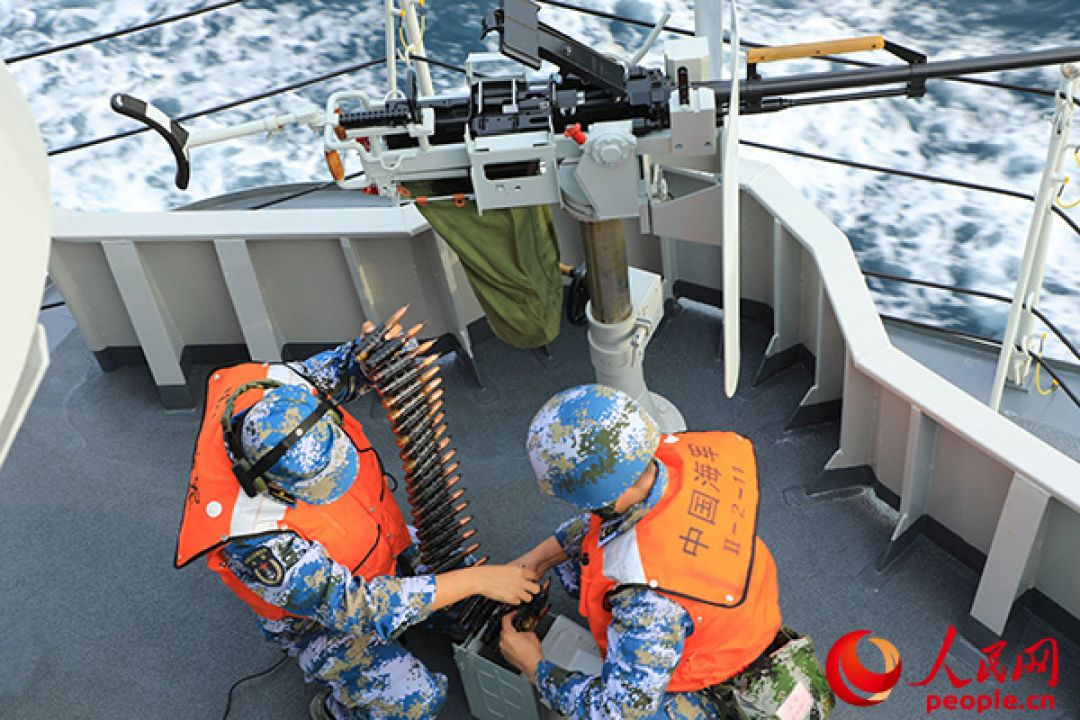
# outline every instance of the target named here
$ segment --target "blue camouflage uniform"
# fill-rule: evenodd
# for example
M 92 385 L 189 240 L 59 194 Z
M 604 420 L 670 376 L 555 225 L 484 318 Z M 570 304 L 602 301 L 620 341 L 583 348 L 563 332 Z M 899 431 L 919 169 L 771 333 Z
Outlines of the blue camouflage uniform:
M 264 634 L 297 658 L 305 677 L 331 686 L 326 709 L 338 719 L 418 720 L 435 717 L 446 698 L 447 682 L 444 676 L 430 672 L 395 640 L 405 629 L 430 617 L 436 593 L 435 577 L 378 577 L 365 582 L 328 556 L 322 546 L 291 533 L 277 533 L 233 540 L 223 547 L 226 562 L 241 581 L 265 601 L 290 613 L 281 620 L 258 619 Z M 342 403 L 351 400 L 368 384 L 356 360 L 352 341 L 290 366 L 326 391 L 337 390 L 335 399 Z M 285 572 L 277 585 L 265 585 L 243 561 L 258 548 L 266 548 L 281 565 Z
M 703 695 L 692 692 L 664 692 L 681 657 L 685 638 L 694 630 L 690 616 L 679 604 L 648 588 L 628 588 L 613 594 L 610 599 L 613 620 L 608 630 L 608 650 L 600 676 L 591 676 L 563 669 L 544 659 L 537 666 L 536 682 L 540 698 L 557 713 L 573 718 L 642 720 L 665 719 L 697 720 L 717 717 L 713 707 Z M 568 593 L 577 598 L 580 592 L 581 545 L 589 526 L 591 513 L 585 513 L 561 524 L 554 536 L 569 558 L 554 569 Z M 657 462 L 658 472 L 652 490 L 646 499 L 602 525 L 599 541 L 601 547 L 632 528 L 660 500 L 667 486 L 667 470 Z

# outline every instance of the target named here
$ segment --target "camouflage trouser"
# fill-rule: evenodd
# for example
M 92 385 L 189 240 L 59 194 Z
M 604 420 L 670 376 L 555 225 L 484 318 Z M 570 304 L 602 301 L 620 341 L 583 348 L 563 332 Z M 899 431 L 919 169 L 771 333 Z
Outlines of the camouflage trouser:
M 773 720 L 777 718 L 797 718 L 801 720 L 823 720 L 828 717 L 835 703 L 835 698 L 829 687 L 823 670 L 815 655 L 811 639 L 801 636 L 787 628 L 782 628 L 777 639 L 787 641 L 779 648 L 765 655 L 738 675 L 705 691 L 712 699 L 722 720 Z M 806 709 L 797 713 L 798 708 Z
M 326 632 L 312 636 L 298 654 L 299 664 L 307 679 L 331 686 L 331 693 L 325 705 L 336 720 L 429 720 L 435 718 L 446 698 L 447 681 L 444 676 L 431 672 L 398 642 L 385 642 L 372 635 L 363 637 L 346 634 Z

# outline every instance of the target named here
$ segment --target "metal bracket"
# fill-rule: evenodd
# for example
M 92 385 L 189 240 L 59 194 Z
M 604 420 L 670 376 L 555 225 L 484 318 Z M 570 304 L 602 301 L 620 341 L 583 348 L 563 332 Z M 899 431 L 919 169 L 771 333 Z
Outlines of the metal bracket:
M 486 136 L 465 140 L 471 167 L 470 172 L 478 210 L 482 213 L 489 209 L 549 204 L 558 202 L 558 181 L 556 175 L 556 155 L 550 132 L 536 132 Z
M 493 31 L 500 33 L 500 52 L 534 69 L 540 69 L 542 59 L 547 59 L 566 73 L 575 75 L 618 98 L 626 94 L 625 69 L 622 65 L 605 57 L 586 45 L 537 20 L 539 6 L 530 0 L 503 0 L 501 8 L 487 13 L 482 24 L 482 37 Z
M 588 140 L 583 147 L 583 152 L 576 166 L 564 163 L 567 168 L 574 167 L 572 182 L 567 173 L 561 175 L 564 205 L 568 194 L 573 194 L 579 188 L 596 219 L 639 218 L 639 185 L 640 175 L 639 164 L 636 160 L 637 142 L 632 133 L 632 121 L 616 121 L 601 123 L 594 123 Z

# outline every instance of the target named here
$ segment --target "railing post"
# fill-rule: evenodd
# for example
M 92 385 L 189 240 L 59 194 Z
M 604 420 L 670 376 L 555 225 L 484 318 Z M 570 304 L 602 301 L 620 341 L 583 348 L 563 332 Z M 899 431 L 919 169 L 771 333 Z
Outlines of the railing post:
M 403 0 L 403 22 L 407 41 L 409 45 L 408 52 L 423 57 L 427 56 L 416 8 L 417 0 Z M 415 64 L 417 75 L 419 95 L 423 97 L 429 97 L 435 94 L 428 64 L 418 60 Z
M 1040 184 L 1017 283 L 991 391 L 990 408 L 999 411 L 1006 379 L 1018 384 L 1024 381 L 1030 368 L 1030 357 L 1027 351 L 1027 342 L 1033 322 L 1032 309 L 1038 302 L 1048 249 L 1052 208 L 1062 184 L 1062 166 L 1069 139 L 1074 113 L 1074 99 L 1080 85 L 1080 65 L 1067 64 L 1062 67 L 1062 77 L 1057 94 L 1057 104 L 1045 167 Z M 1021 350 L 1015 349 L 1020 342 Z
M 695 35 L 706 38 L 708 44 L 709 60 L 708 72 L 709 77 L 704 80 L 719 80 L 723 73 L 723 0 L 695 0 Z

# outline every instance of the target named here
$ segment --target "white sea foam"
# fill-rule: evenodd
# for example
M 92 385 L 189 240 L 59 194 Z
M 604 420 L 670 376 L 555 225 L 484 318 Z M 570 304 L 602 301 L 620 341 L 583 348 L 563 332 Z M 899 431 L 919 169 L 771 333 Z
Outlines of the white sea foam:
M 135 127 L 109 110 L 108 97 L 117 90 L 154 100 L 170 115 L 180 115 L 384 55 L 381 1 L 297 0 L 248 2 L 166 27 L 19 64 L 11 67 L 41 125 L 47 146 L 57 148 Z M 1034 193 L 1044 161 L 1051 101 L 957 83 L 932 83 L 929 96 L 917 101 L 898 99 L 828 105 L 744 118 L 741 127 L 745 139 Z M 749 149 L 745 154 L 771 162 L 850 236 L 863 267 L 1011 295 L 1032 207 L 1030 203 Z M 256 137 L 192 151 L 192 187 L 185 193 L 173 188 L 174 162 L 164 142 L 151 133 L 51 158 L 55 199 L 60 206 L 91 211 L 161 209 L 261 184 L 327 179 L 319 139 L 306 129 L 292 129 L 268 141 Z M 807 0 L 779 0 L 769 5 L 743 3 L 741 18 L 743 38 L 776 44 L 877 33 L 941 59 L 1078 43 L 1080 25 L 1045 18 L 1026 31 L 1001 21 L 1011 3 L 995 0 L 982 3 L 841 0 L 825 5 Z M 0 0 L 0 56 L 8 56 L 173 14 L 186 8 L 161 0 Z M 882 312 L 939 323 L 945 318 L 981 334 L 1000 335 L 1006 307 L 893 283 L 870 282 Z M 1080 336 L 1080 237 L 1056 220 L 1042 306 L 1074 339 Z M 385 72 L 380 69 L 347 76 L 187 124 L 199 129 L 270 114 L 313 109 L 334 89 L 360 89 L 373 95 L 385 93 Z M 479 20 L 489 3 L 430 1 L 428 43 L 430 55 L 460 62 L 466 50 L 478 47 Z M 618 44 L 632 51 L 646 32 L 547 7 L 541 18 L 596 47 Z M 648 19 L 667 9 L 671 25 L 693 28 L 692 3 L 687 0 L 590 0 L 590 7 Z M 1006 79 L 1051 89 L 1057 85 L 1055 68 L 1012 73 Z M 821 71 L 829 67 L 811 60 L 766 67 L 766 74 Z M 439 89 L 460 88 L 459 76 L 436 70 Z M 1063 347 L 1051 339 L 1047 353 L 1064 357 Z M 1080 167 L 1070 165 L 1077 178 L 1069 189 L 1080 193 Z M 659 63 L 659 47 L 647 59 Z

